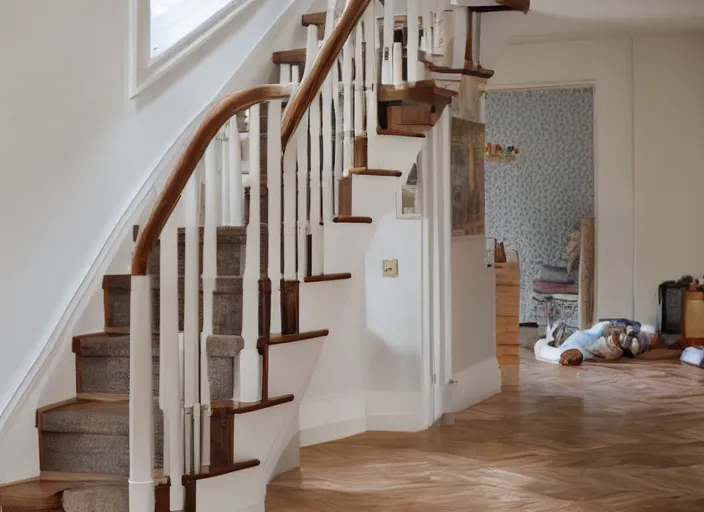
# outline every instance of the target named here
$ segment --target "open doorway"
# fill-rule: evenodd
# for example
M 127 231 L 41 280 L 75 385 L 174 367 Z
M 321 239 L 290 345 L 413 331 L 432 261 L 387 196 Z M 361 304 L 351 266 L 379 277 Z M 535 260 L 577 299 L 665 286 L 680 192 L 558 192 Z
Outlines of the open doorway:
M 590 87 L 554 88 L 489 91 L 485 97 L 486 129 L 485 166 L 486 170 L 486 236 L 504 244 L 509 261 L 515 262 L 518 288 L 513 297 L 497 293 L 497 315 L 502 309 L 501 299 L 517 302 L 517 312 L 520 325 L 520 346 L 531 349 L 538 339 L 559 325 L 553 336 L 564 339 L 581 325 L 591 324 L 593 317 L 593 261 L 588 276 L 580 275 L 580 262 L 584 268 L 583 247 L 594 240 L 594 89 Z

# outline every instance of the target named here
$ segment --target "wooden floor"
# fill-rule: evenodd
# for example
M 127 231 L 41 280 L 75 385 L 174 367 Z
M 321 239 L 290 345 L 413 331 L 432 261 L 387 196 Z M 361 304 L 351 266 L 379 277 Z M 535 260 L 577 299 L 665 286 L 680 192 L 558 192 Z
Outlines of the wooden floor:
M 534 362 L 531 352 L 524 351 L 520 388 L 505 392 L 456 416 L 455 426 L 435 428 L 423 433 L 370 433 L 302 450 L 302 468 L 281 476 L 268 487 L 267 512 L 356 511 L 470 511 L 485 512 L 518 511 L 671 512 L 704 510 L 704 370 L 681 366 L 671 351 L 653 352 L 648 360 L 566 367 Z

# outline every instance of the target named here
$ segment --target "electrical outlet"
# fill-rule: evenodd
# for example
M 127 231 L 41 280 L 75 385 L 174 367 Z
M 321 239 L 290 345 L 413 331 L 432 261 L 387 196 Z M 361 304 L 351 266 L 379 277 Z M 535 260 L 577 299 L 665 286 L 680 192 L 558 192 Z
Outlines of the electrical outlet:
M 383 276 L 389 278 L 394 278 L 398 277 L 398 262 L 397 258 L 392 260 L 383 260 Z

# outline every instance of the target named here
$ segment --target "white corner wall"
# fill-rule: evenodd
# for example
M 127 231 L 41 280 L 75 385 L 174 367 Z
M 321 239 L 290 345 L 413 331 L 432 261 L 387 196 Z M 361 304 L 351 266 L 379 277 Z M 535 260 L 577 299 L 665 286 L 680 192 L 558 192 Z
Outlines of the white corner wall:
M 634 281 L 635 315 L 638 320 L 652 324 L 656 323 L 657 285 L 666 280 L 677 279 L 684 274 L 702 275 L 704 271 L 704 238 L 700 232 L 704 216 L 702 159 L 699 153 L 704 134 L 704 69 L 697 64 L 704 49 L 704 34 L 694 35 L 641 37 L 635 38 L 633 67 L 634 81 L 635 172 L 633 188 L 635 215 L 634 244 Z
M 298 21 L 314 0 L 264 0 L 253 2 L 215 36 L 134 100 L 128 100 L 127 79 L 128 18 L 126 1 L 65 0 L 58 2 L 4 2 L 0 6 L 0 60 L 3 64 L 2 96 L 4 100 L 0 125 L 0 152 L 3 156 L 0 193 L 0 283 L 0 320 L 4 328 L 0 347 L 0 459 L 22 462 L 0 465 L 0 483 L 38 475 L 37 439 L 32 418 L 37 407 L 76 395 L 70 336 L 103 329 L 100 303 L 100 278 L 107 268 L 127 270 L 129 251 L 119 250 L 139 212 L 140 199 L 149 204 L 150 190 L 172 167 L 178 148 L 207 107 L 221 95 L 266 81 L 273 70 L 270 52 L 303 44 L 305 33 Z M 50 361 L 39 368 L 36 363 L 43 352 Z M 110 261 L 119 252 L 121 261 Z

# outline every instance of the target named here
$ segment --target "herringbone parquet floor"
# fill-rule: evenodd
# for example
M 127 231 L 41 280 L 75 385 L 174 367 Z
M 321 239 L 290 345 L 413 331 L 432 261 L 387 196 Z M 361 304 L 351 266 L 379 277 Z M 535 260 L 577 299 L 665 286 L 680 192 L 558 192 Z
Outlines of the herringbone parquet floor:
M 652 352 L 648 359 L 607 364 L 588 364 L 578 368 L 560 367 L 534 361 L 531 352 L 524 351 L 519 386 L 457 415 L 455 426 L 438 427 L 422 433 L 370 433 L 302 450 L 302 468 L 279 477 L 268 487 L 267 512 L 328 512 L 347 511 L 412 512 L 419 511 L 630 512 L 701 512 L 704 508 L 704 370 L 681 366 L 668 351 Z

